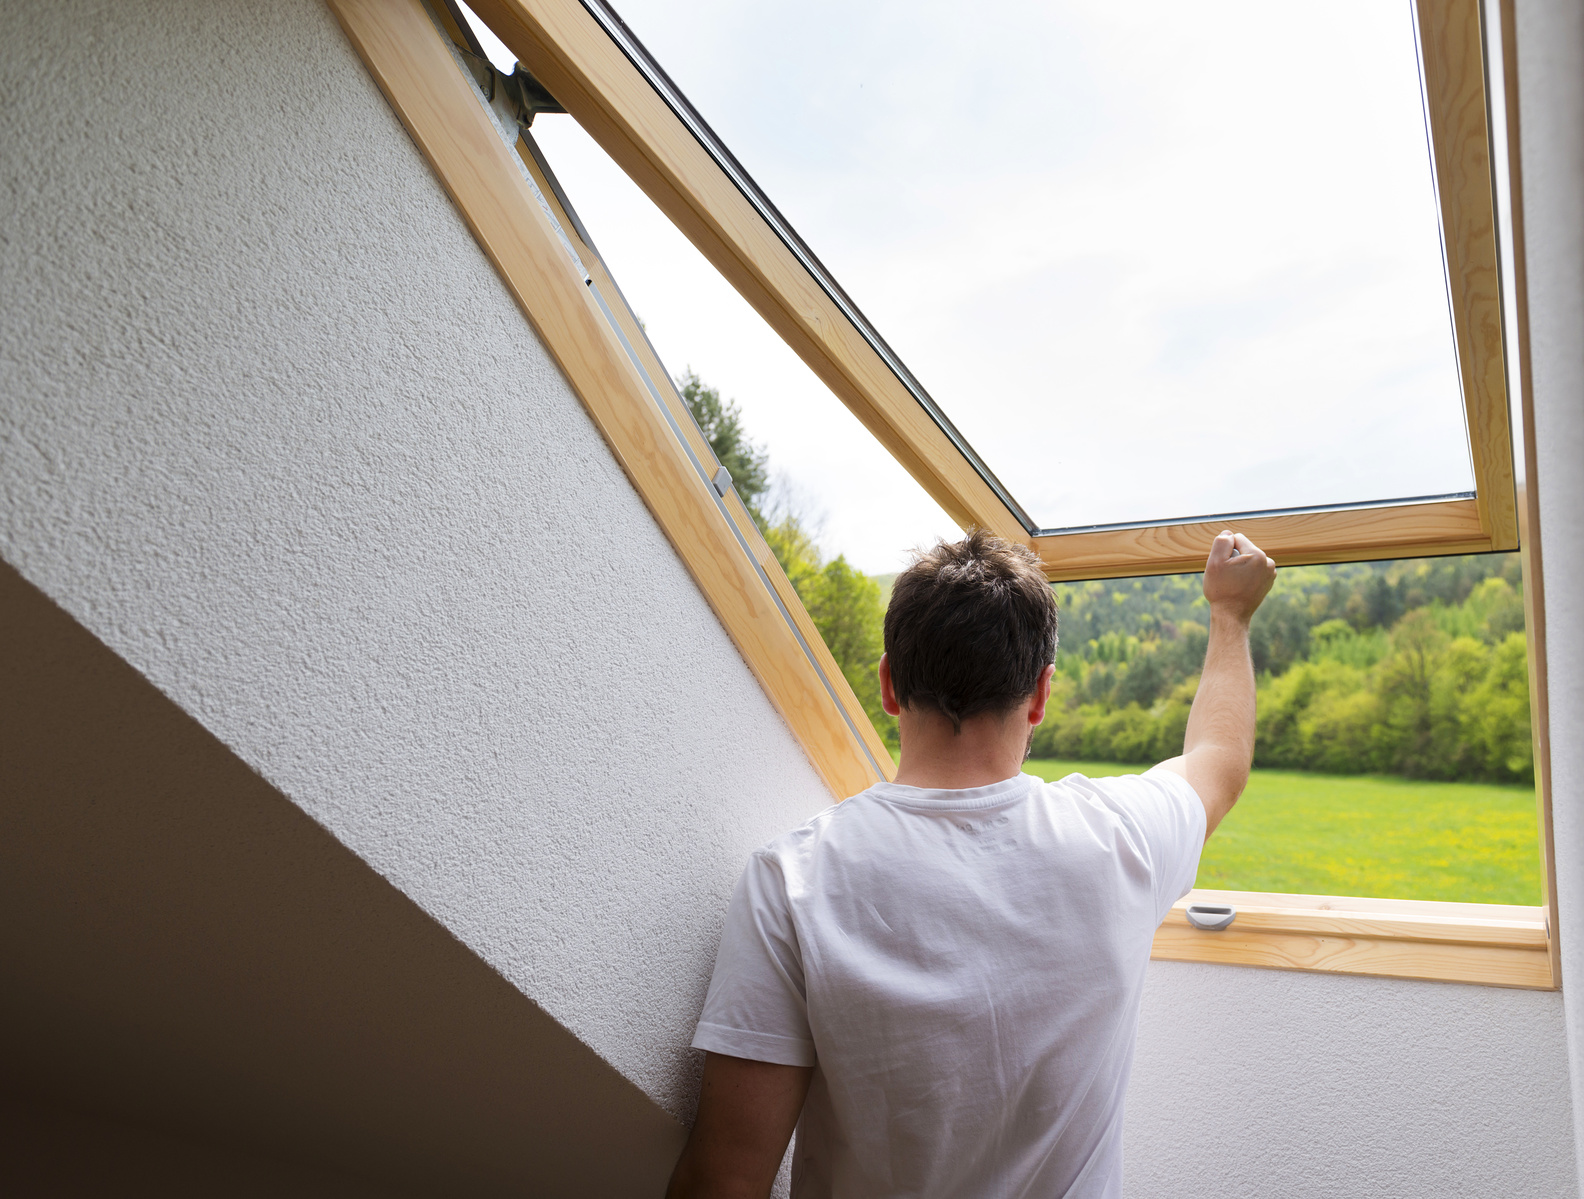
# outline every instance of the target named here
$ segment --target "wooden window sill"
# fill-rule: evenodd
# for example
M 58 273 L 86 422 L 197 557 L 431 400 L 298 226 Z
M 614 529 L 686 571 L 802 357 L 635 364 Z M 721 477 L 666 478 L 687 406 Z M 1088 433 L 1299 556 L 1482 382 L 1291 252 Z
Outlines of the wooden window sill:
M 1416 901 L 1195 889 L 1175 905 L 1155 935 L 1153 960 L 1188 961 L 1294 970 L 1471 983 L 1533 989 L 1555 989 L 1545 908 L 1538 907 Z M 1210 932 L 1193 928 L 1184 913 L 1190 903 L 1230 905 L 1237 909 L 1236 921 L 1226 930 Z

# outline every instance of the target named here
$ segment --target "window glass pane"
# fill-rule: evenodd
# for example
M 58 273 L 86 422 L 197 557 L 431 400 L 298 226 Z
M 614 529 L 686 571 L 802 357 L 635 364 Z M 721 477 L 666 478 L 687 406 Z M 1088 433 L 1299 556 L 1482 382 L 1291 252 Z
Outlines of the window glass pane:
M 911 546 L 961 534 L 951 520 L 570 116 L 540 115 L 531 132 L 659 356 L 675 379 L 689 371 L 739 409 L 746 436 L 767 453 L 772 489 L 762 499 L 767 512 L 795 511 L 816 536 L 827 556 L 844 555 L 857 568 L 880 576 L 898 570 Z
M 897 724 L 881 707 L 877 671 L 889 583 L 914 548 L 961 535 L 952 521 L 569 116 L 540 115 L 530 134 L 648 339 L 750 510 L 832 656 L 882 738 L 896 752 Z
M 1097 0 L 986 4 L 621 0 L 623 16 L 1038 524 L 1047 528 L 1462 492 L 1472 485 L 1447 303 L 1409 4 L 1351 0 L 1319 8 L 1222 1 L 1206 6 L 1146 0 L 1124 6 Z M 808 424 L 802 435 L 837 444 Z
M 1256 768 L 1243 798 L 1207 844 L 1196 884 L 1201 888 L 1515 904 L 1542 902 L 1519 556 L 1512 554 L 1284 569 L 1253 623 L 1252 640 L 1259 684 Z M 1199 575 L 1054 585 L 1061 608 L 1061 639 L 1052 705 L 1035 737 L 1032 770 L 1043 775 L 1125 773 L 1179 752 L 1204 652 L 1207 614 Z

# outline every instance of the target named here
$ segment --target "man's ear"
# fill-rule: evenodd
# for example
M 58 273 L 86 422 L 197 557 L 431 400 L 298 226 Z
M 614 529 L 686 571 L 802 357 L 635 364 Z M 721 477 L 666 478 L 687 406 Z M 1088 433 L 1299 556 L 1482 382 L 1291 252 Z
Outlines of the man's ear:
M 883 653 L 878 666 L 878 671 L 881 690 L 882 709 L 889 715 L 896 717 L 900 716 L 902 710 L 896 699 L 887 655 Z
M 1028 721 L 1031 726 L 1036 726 L 1042 722 L 1044 718 L 1055 668 L 1053 664 L 1049 664 L 1041 672 L 1028 709 Z

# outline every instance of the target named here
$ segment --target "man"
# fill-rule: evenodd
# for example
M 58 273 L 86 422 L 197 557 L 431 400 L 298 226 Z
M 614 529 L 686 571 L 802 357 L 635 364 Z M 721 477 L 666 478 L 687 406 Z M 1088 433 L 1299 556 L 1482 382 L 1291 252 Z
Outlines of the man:
M 1246 785 L 1254 745 L 1255 685 L 1248 643 L 1249 620 L 1275 579 L 1275 564 L 1246 538 L 1226 531 L 1214 540 L 1204 574 L 1211 633 L 1182 754 L 1141 775 L 1091 780 L 1076 774 L 1051 785 L 1019 771 L 1047 703 L 1057 639 L 1056 603 L 1032 553 L 978 531 L 958 543 L 937 545 L 895 580 L 879 670 L 885 711 L 900 718 L 901 756 L 895 782 L 875 785 L 755 852 L 735 892 L 694 1045 L 707 1051 L 697 1122 L 671 1181 L 669 1199 L 767 1196 L 794 1125 L 798 1132 L 793 1174 L 794 1197 L 1114 1197 L 1120 1195 L 1122 1113 L 1151 938 L 1171 905 L 1192 887 L 1202 846 Z

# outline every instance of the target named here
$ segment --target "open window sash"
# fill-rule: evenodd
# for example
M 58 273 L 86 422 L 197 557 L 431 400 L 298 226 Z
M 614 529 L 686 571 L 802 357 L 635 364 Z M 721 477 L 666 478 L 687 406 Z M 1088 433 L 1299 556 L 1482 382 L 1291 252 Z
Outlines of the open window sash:
M 1417 25 L 1453 326 L 1475 489 L 1470 494 L 1378 500 L 1277 511 L 1210 513 L 1146 522 L 1058 530 L 1038 527 L 619 18 L 602 0 L 480 0 L 473 7 L 492 30 L 947 512 L 961 526 L 978 526 L 1034 547 L 1052 580 L 1171 573 L 1195 569 L 1215 532 L 1233 521 L 1285 565 L 1507 550 L 1518 547 L 1518 522 L 1504 344 L 1482 16 L 1479 0 L 1418 0 Z

